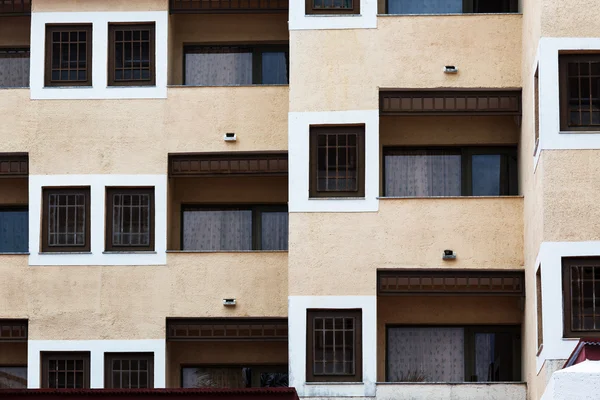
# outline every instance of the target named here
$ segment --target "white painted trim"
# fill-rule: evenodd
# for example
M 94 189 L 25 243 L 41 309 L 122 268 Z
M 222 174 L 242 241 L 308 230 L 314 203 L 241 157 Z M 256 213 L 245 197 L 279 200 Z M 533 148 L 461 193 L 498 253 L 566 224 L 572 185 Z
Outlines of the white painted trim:
M 377 350 L 377 317 L 376 296 L 289 296 L 288 300 L 289 308 L 288 312 L 289 352 L 289 387 L 295 387 L 299 396 L 316 397 L 352 397 L 375 396 L 376 390 Z M 326 384 L 306 384 L 306 343 L 307 309 L 358 309 L 362 309 L 362 331 L 363 383 Z
M 41 382 L 41 352 L 48 351 L 83 351 L 90 352 L 90 388 L 99 389 L 104 387 L 104 352 L 154 352 L 154 388 L 165 388 L 165 375 L 166 357 L 165 353 L 166 343 L 164 339 L 153 339 L 151 340 L 28 340 L 28 351 L 27 380 L 29 389 L 39 389 Z
M 589 241 L 585 242 L 542 242 L 535 265 L 542 265 L 541 279 L 542 283 L 543 335 L 543 349 L 535 360 L 538 374 L 546 360 L 561 359 L 567 359 L 578 343 L 578 339 L 563 338 L 563 306 L 562 283 L 562 257 L 589 256 L 600 256 L 600 241 Z
M 338 14 L 324 15 L 305 15 L 305 0 L 291 0 L 289 6 L 289 30 L 307 30 L 330 29 L 354 29 L 377 28 L 377 0 L 360 0 L 360 14 L 356 15 L 342 15 Z
M 126 99 L 167 98 L 168 52 L 168 11 L 155 11 L 135 12 L 33 12 L 31 19 L 31 46 L 30 91 L 31 99 Z M 155 22 L 156 26 L 155 35 L 155 60 L 156 86 L 150 87 L 107 87 L 108 46 L 108 24 L 112 22 Z M 45 34 L 45 25 L 50 23 L 92 23 L 92 87 L 84 87 L 44 88 Z
M 288 142 L 289 162 L 289 212 L 373 212 L 378 211 L 379 181 L 379 110 L 358 110 L 354 111 L 306 112 L 289 112 L 289 138 Z M 365 197 L 360 199 L 309 199 L 309 175 L 310 160 L 309 137 L 310 125 L 323 125 L 324 124 L 340 125 L 347 124 L 365 124 Z
M 539 78 L 540 96 L 540 148 L 544 150 L 549 149 L 600 149 L 600 131 L 596 134 L 584 133 L 560 133 L 560 107 L 559 84 L 559 51 L 567 51 L 600 50 L 600 38 L 558 38 L 542 37 L 539 43 L 539 54 L 540 74 Z
M 167 194 L 167 175 L 29 175 L 29 265 L 153 265 L 166 265 L 166 256 L 167 228 L 166 224 Z M 42 187 L 67 187 L 69 186 L 90 186 L 91 236 L 91 254 L 40 254 L 41 221 L 42 209 Z M 118 253 L 104 254 L 105 229 L 105 194 L 107 186 L 136 187 L 155 187 L 155 253 Z

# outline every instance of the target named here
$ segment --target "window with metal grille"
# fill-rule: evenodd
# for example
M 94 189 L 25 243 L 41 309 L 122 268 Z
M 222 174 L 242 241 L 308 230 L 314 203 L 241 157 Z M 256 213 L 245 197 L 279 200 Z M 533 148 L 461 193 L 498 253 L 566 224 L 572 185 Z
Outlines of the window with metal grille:
M 335 127 L 311 127 L 310 132 L 310 197 L 364 197 L 364 192 L 365 169 L 364 160 L 364 126 L 337 126 Z
M 307 310 L 307 354 L 306 379 L 310 382 L 321 381 L 362 381 L 362 375 L 362 310 Z
M 61 189 L 43 188 L 43 194 L 44 202 L 42 224 L 42 252 L 63 252 L 68 251 L 77 252 L 90 251 L 90 206 L 89 202 L 90 190 L 88 186 L 87 188 L 77 188 Z
M 0 49 L 0 88 L 18 88 L 29 87 L 30 56 L 30 52 L 29 48 L 23 49 L 14 48 L 16 49 Z
M 109 24 L 109 55 L 108 86 L 151 86 L 155 85 L 155 23 L 145 23 L 143 24 L 132 24 L 128 25 L 114 24 Z
M 90 352 L 44 352 L 41 354 L 42 362 L 42 388 L 63 389 L 78 389 L 90 387 Z
M 562 258 L 563 277 L 563 285 L 564 337 L 578 337 L 597 336 L 600 331 L 600 258 L 584 257 Z
M 92 24 L 86 25 L 46 25 L 46 50 L 45 73 L 45 86 L 92 86 Z
M 306 0 L 306 5 L 305 14 L 360 14 L 360 0 Z
M 153 382 L 154 368 L 154 353 L 105 353 L 105 388 L 118 389 L 131 389 L 154 388 Z
M 107 188 L 106 235 L 106 250 L 111 251 L 129 250 L 148 251 L 154 251 L 154 188 Z
M 565 131 L 574 130 L 580 130 L 595 131 L 600 130 L 600 55 L 596 54 L 588 55 L 559 55 L 560 93 L 561 107 L 560 111 L 561 130 Z

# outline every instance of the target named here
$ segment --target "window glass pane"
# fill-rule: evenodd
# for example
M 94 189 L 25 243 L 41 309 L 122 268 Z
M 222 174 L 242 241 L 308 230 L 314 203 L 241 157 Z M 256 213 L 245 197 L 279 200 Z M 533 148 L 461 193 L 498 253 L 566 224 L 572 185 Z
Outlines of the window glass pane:
M 388 375 L 391 382 L 461 382 L 465 381 L 464 370 L 464 328 L 422 327 L 388 328 Z
M 388 14 L 434 14 L 457 13 L 463 13 L 463 0 L 388 0 Z
M 287 65 L 287 60 L 286 53 L 282 52 L 264 52 L 262 55 L 262 84 L 288 84 Z
M 336 133 L 326 134 L 324 133 L 317 136 L 317 191 L 328 192 L 350 192 L 358 190 L 358 157 L 357 134 Z
M 150 223 L 151 195 L 146 193 L 116 193 L 112 195 L 113 207 L 112 211 L 113 215 L 112 242 L 113 246 L 150 246 Z
M 204 250 L 208 251 L 223 250 L 252 250 L 252 210 L 215 210 L 213 211 L 184 211 L 183 216 L 183 250 Z
M 353 0 L 313 0 L 313 8 L 318 9 L 353 9 Z
M 16 389 L 27 389 L 27 367 L 0 367 L 0 389 L 7 389 L 11 388 Z
M 511 10 L 511 0 L 473 0 L 473 13 L 502 13 L 515 12 L 518 10 Z M 469 10 L 465 10 L 465 12 L 469 12 Z
M 219 86 L 242 85 L 251 85 L 253 82 L 252 77 L 253 73 L 252 64 L 252 53 L 247 51 L 239 51 L 223 49 L 222 51 L 216 52 L 196 53 L 189 53 L 185 55 L 185 81 L 186 85 L 199 86 Z
M 575 260 L 569 268 L 570 274 L 571 295 L 570 298 L 571 316 L 570 327 L 572 331 L 596 331 L 600 330 L 600 301 L 596 300 L 600 297 L 600 266 L 579 266 Z
M 474 381 L 483 382 L 506 382 L 514 380 L 513 371 L 513 335 L 509 333 L 475 333 L 475 374 Z
M 473 196 L 499 196 L 501 193 L 501 163 L 502 155 L 472 155 L 472 192 Z
M 341 317 L 314 317 L 313 322 L 313 347 L 314 357 L 312 366 L 314 375 L 355 375 L 355 318 L 349 318 Z
M 289 383 L 288 374 L 283 372 L 260 372 L 260 387 L 288 387 Z
M 84 193 L 54 193 L 49 195 L 48 214 L 48 242 L 49 246 L 84 246 L 85 242 L 86 216 L 86 199 Z
M 6 210 L 0 210 L 0 252 L 28 252 L 28 211 Z
M 240 367 L 230 367 L 210 368 L 182 368 L 182 384 L 183 388 L 230 388 L 234 389 L 250 387 L 249 383 L 250 379 L 247 375 L 247 371 Z
M 86 29 L 92 29 L 87 27 L 75 28 L 64 27 L 65 31 L 53 32 L 48 33 L 51 43 L 49 44 L 50 54 L 50 68 L 51 81 L 62 82 L 85 82 L 88 78 L 87 68 L 89 63 L 87 51 L 87 47 L 90 35 Z
M 29 87 L 29 73 L 30 63 L 29 50 L 4 50 L 0 49 L 0 88 L 23 87 Z
M 440 151 L 433 152 L 425 151 L 406 151 L 399 155 L 385 155 L 385 195 L 392 197 L 419 197 L 442 196 L 461 196 L 461 155 Z
M 146 28 L 124 27 L 121 29 L 115 28 L 114 35 L 114 79 L 118 84 L 118 81 L 142 81 L 151 79 L 151 46 L 153 38 L 151 29 Z
M 145 388 L 149 388 L 149 384 L 152 380 L 151 374 L 153 374 L 152 368 L 148 368 L 149 363 L 147 357 L 141 356 L 141 358 L 121 359 L 118 356 L 112 355 L 107 357 L 107 363 L 111 366 L 111 370 L 109 372 L 109 378 L 113 380 L 109 386 L 111 388 L 132 388 L 136 389 Z
M 288 250 L 288 212 L 261 212 L 261 250 Z

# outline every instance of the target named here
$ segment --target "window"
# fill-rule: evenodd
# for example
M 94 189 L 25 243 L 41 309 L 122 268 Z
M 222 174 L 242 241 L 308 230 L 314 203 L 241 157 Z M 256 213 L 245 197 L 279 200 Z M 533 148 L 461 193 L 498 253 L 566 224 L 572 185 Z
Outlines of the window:
M 307 350 L 306 381 L 311 382 L 334 382 L 338 381 L 357 382 L 362 381 L 362 310 L 307 310 Z
M 45 78 L 45 86 L 92 86 L 92 24 L 86 25 L 46 25 L 46 45 Z
M 0 366 L 0 389 L 27 389 L 27 366 Z
M 30 52 L 28 48 L 18 49 L 4 49 L 0 48 L 0 88 L 18 88 L 29 87 L 30 56 Z
M 228 389 L 249 388 L 280 387 L 287 387 L 289 383 L 288 380 L 288 369 L 286 365 L 275 365 L 269 366 L 266 365 L 262 366 L 237 366 L 193 367 L 186 367 L 182 368 L 182 388 L 224 388 Z
M 43 188 L 43 197 L 42 236 L 42 252 L 90 252 L 90 188 L 85 188 Z
M 105 353 L 105 388 L 114 389 L 131 389 L 154 388 L 153 384 L 154 372 L 154 357 L 153 353 Z
M 42 362 L 42 388 L 63 389 L 78 389 L 90 387 L 90 352 L 44 352 L 41 354 Z
M 306 0 L 306 14 L 360 14 L 360 0 Z
M 536 299 L 537 329 L 537 345 L 538 349 L 536 354 L 539 355 L 542 349 L 543 345 L 543 328 L 542 297 L 542 292 L 541 269 L 541 264 L 536 273 Z
M 577 258 L 563 258 L 562 263 L 564 326 L 564 337 L 572 337 L 576 338 L 593 336 L 596 337 L 600 331 L 600 258 L 594 258 L 581 257 Z
M 586 55 L 559 55 L 559 64 L 561 112 L 560 111 L 561 130 L 582 130 L 595 131 L 600 130 L 600 55 L 596 54 Z
M 211 251 L 283 250 L 288 250 L 288 212 L 286 206 L 233 206 L 229 207 L 217 206 L 182 206 L 182 250 Z
M 472 13 L 514 13 L 518 12 L 518 0 L 421 0 L 417 1 L 411 0 L 387 0 L 387 14 L 449 14 Z
M 184 47 L 185 58 L 184 84 L 192 86 L 227 86 L 261 84 L 289 84 L 289 45 L 265 45 L 211 46 L 188 46 Z
M 106 193 L 107 200 L 106 221 L 106 251 L 154 251 L 154 188 L 107 188 Z
M 14 206 L 16 207 L 0 207 L 0 253 L 24 253 L 28 252 L 28 211 L 27 207 Z
M 536 69 L 534 76 L 534 128 L 535 132 L 534 145 L 534 155 L 536 155 L 539 144 L 540 123 L 539 112 L 540 114 L 539 107 L 539 65 Z
M 145 23 L 143 24 L 131 24 L 127 25 L 119 24 L 109 24 L 109 39 L 108 82 L 109 86 L 155 86 L 155 23 Z
M 384 196 L 393 197 L 481 196 L 495 196 L 518 195 L 518 186 L 517 153 L 515 147 L 461 148 L 452 148 L 425 148 L 421 149 L 403 148 L 384 148 Z
M 495 382 L 520 381 L 521 377 L 520 327 L 516 326 L 420 327 L 407 327 L 387 326 L 387 334 L 386 381 L 393 382 Z
M 334 127 L 310 127 L 310 197 L 365 197 L 365 126 L 338 126 Z

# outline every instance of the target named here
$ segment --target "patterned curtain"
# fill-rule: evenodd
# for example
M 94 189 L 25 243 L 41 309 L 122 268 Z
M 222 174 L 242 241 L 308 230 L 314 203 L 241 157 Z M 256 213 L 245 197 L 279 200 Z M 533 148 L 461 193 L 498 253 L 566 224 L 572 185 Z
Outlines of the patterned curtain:
M 9 55 L 11 54 L 4 55 L 0 54 L 0 88 L 29 87 L 29 81 L 30 59 L 28 56 L 24 57 L 20 55 Z
M 388 0 L 388 14 L 438 14 L 459 13 L 463 13 L 463 0 Z
M 443 328 L 399 327 L 388 329 L 388 377 L 391 382 L 464 382 L 464 328 Z
M 252 52 L 233 52 L 227 53 L 223 53 L 189 53 L 185 55 L 185 81 L 186 85 L 195 86 L 218 86 L 249 85 L 253 84 Z
M 476 381 L 481 382 L 485 382 L 494 381 L 493 377 L 494 375 L 494 362 L 495 334 L 491 333 L 477 333 L 475 336 L 475 365 Z
M 216 210 L 214 211 L 184 211 L 183 218 L 183 250 L 213 251 L 224 250 L 252 250 L 252 211 L 248 210 Z
M 399 155 L 385 155 L 385 195 L 389 197 L 419 197 L 442 196 L 461 196 L 461 155 L 440 151 L 433 152 L 421 151 L 406 151 Z
M 286 53 L 282 52 L 264 52 L 262 55 L 262 84 L 287 84 L 288 82 L 287 60 Z
M 288 212 L 262 212 L 261 217 L 261 250 L 288 250 Z

